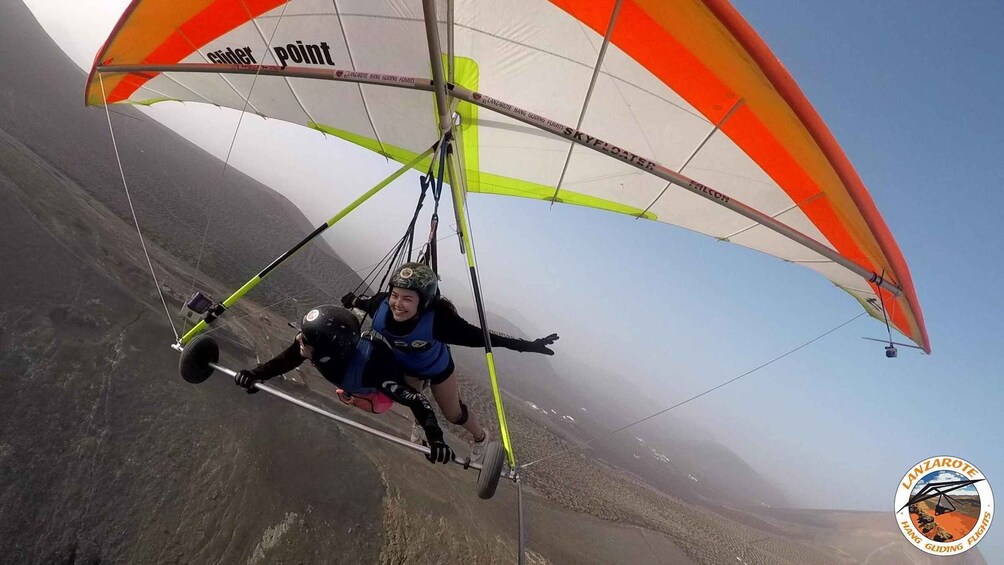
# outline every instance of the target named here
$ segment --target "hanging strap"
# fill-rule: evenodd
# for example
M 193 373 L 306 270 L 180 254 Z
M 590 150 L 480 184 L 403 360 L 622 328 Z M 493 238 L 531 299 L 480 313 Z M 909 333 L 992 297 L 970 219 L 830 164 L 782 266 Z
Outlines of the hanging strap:
M 186 344 L 197 335 L 207 329 L 208 325 L 256 286 L 277 267 L 312 240 L 346 216 L 374 195 L 435 151 L 435 145 L 403 166 L 355 200 L 336 215 L 321 225 L 299 242 L 276 259 L 221 303 L 214 305 L 210 310 L 206 317 L 179 339 L 181 344 Z
M 438 167 L 438 173 L 435 177 L 431 177 L 432 167 L 430 167 L 429 178 L 423 180 L 424 185 L 423 190 L 431 186 L 434 202 L 434 207 L 432 216 L 430 220 L 430 228 L 427 242 L 420 253 L 418 261 L 426 264 L 438 275 L 438 258 L 437 233 L 439 222 L 438 210 L 442 193 L 443 181 L 445 174 L 446 153 L 449 148 L 449 143 L 444 143 L 441 149 Z
M 415 228 L 427 195 L 431 191 L 434 202 L 434 206 L 428 239 L 421 249 L 417 260 L 430 266 L 434 271 L 438 273 L 438 258 L 436 241 L 439 221 L 438 210 L 442 192 L 446 152 L 449 145 L 449 137 L 443 137 L 436 147 L 436 155 L 431 161 L 427 173 L 420 178 L 420 192 L 413 215 L 403 235 L 387 255 L 383 270 L 383 275 L 376 288 L 378 292 L 386 288 L 392 272 L 406 262 L 412 262 L 415 245 Z M 356 292 L 365 287 L 369 287 L 369 280 L 365 280 L 357 287 Z
M 419 250 L 417 261 L 427 265 L 438 274 L 438 248 L 437 244 L 439 219 L 438 211 L 442 193 L 446 159 L 450 137 L 445 135 L 431 150 L 433 155 L 426 173 L 420 177 L 420 193 L 412 216 L 403 235 L 374 268 L 356 287 L 351 293 L 357 295 L 362 291 L 375 288 L 378 293 L 388 288 L 391 273 L 407 262 L 412 262 L 415 245 L 415 228 L 427 195 L 431 192 L 434 204 L 428 237 Z M 377 274 L 383 272 L 380 282 L 374 286 Z

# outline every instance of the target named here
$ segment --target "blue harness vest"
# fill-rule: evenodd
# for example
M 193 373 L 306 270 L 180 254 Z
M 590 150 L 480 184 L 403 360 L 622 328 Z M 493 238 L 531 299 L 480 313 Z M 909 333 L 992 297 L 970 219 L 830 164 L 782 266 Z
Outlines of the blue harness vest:
M 373 329 L 382 335 L 391 346 L 395 357 L 409 375 L 420 378 L 428 378 L 440 374 L 450 366 L 450 351 L 447 345 L 433 337 L 434 313 L 431 309 L 421 314 L 418 322 L 411 332 L 403 336 L 394 335 L 387 329 L 386 318 L 389 314 L 389 306 L 386 299 L 378 307 L 373 317 Z
M 366 394 L 377 392 L 377 388 L 362 386 L 363 374 L 371 355 L 373 346 L 370 336 L 364 335 L 359 339 L 354 353 L 345 368 L 342 380 L 339 386 L 348 393 L 357 395 Z

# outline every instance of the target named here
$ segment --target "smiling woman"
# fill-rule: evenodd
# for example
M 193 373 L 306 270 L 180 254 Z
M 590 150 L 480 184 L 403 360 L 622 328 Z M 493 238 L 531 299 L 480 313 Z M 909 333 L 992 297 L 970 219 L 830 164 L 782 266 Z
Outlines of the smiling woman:
M 438 275 L 425 263 L 406 263 L 396 269 L 390 279 L 388 292 L 378 294 L 372 297 L 356 297 L 352 292 L 342 298 L 342 304 L 348 308 L 359 308 L 372 318 L 374 331 L 379 332 L 393 348 L 395 356 L 404 368 L 409 384 L 418 390 L 424 388 L 426 381 L 431 384 L 432 393 L 447 420 L 454 424 L 463 426 L 470 434 L 475 444 L 472 456 L 474 460 L 481 460 L 489 434 L 483 429 L 477 416 L 462 399 L 449 344 L 473 347 L 503 347 L 516 351 L 555 354 L 549 347 L 559 338 L 556 334 L 530 341 L 485 331 L 461 318 L 454 305 L 439 293 Z M 486 335 L 490 336 L 490 343 L 485 343 Z

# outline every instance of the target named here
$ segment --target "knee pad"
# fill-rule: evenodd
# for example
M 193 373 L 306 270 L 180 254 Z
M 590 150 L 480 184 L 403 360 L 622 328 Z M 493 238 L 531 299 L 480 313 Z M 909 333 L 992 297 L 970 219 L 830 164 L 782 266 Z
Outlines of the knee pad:
M 465 405 L 461 400 L 460 404 L 461 408 L 461 413 L 458 419 L 450 423 L 457 425 L 462 425 L 466 423 L 468 419 L 469 415 L 468 408 L 466 404 Z

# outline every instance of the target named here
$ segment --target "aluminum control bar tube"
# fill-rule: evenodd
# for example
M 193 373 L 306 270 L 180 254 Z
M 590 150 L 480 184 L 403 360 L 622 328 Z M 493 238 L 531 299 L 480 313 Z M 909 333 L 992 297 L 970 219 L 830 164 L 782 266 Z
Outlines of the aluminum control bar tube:
M 287 394 L 268 384 L 261 382 L 253 383 L 254 388 L 263 391 L 315 413 L 356 429 L 381 438 L 406 448 L 428 455 L 430 452 L 429 448 L 416 444 L 404 439 L 381 431 L 330 412 Z M 216 363 L 210 362 L 208 366 L 234 378 L 237 372 Z M 468 463 L 466 467 L 481 471 L 482 467 L 479 463 Z M 465 466 L 464 461 L 455 459 L 454 463 Z
M 231 307 L 248 292 L 260 283 L 269 273 L 304 246 L 350 213 L 378 192 L 429 156 L 436 150 L 437 144 L 420 154 L 362 195 L 326 222 L 320 225 L 302 240 L 274 260 L 260 272 L 242 286 L 220 304 L 223 311 Z M 209 327 L 210 323 L 223 312 L 218 312 L 210 318 L 205 319 L 199 322 L 179 340 L 182 345 L 186 344 Z
M 451 151 L 447 153 L 450 184 L 453 191 L 453 201 L 458 224 L 458 231 L 462 240 L 462 250 L 466 258 L 479 319 L 483 334 L 486 365 L 487 365 L 499 422 L 501 438 L 507 453 L 507 462 L 511 468 L 516 468 L 516 463 L 498 380 L 491 344 L 490 335 L 474 250 L 469 220 L 465 212 L 465 199 L 460 176 L 455 167 L 456 162 Z

